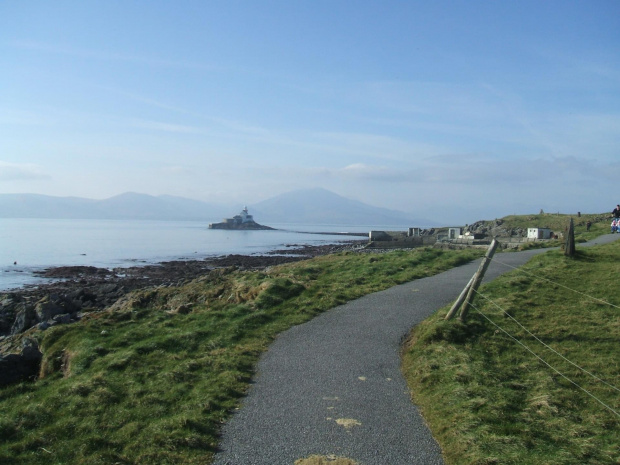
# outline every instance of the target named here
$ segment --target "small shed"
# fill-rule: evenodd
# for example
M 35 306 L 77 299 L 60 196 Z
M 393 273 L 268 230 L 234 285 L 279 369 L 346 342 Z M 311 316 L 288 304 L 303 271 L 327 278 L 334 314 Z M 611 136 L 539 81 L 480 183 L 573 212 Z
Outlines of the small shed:
M 551 229 L 547 228 L 528 228 L 528 236 L 527 234 L 528 239 L 550 239 L 552 233 Z
M 450 227 L 452 228 L 448 228 L 448 239 L 450 240 L 454 240 L 460 238 L 458 237 L 462 235 L 462 228 L 458 227 Z
M 373 230 L 369 232 L 369 241 L 390 241 L 393 239 L 392 238 L 389 234 L 384 231 L 379 231 Z
M 416 237 L 421 235 L 421 228 L 417 227 L 410 227 L 408 230 L 408 237 Z

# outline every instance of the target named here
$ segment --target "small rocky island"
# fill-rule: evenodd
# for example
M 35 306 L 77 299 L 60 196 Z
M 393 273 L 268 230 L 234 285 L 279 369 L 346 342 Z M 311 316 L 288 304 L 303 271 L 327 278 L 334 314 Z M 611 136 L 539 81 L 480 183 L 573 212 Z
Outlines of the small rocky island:
M 241 230 L 274 230 L 274 228 L 258 224 L 254 221 L 253 216 L 249 214 L 246 205 L 240 214 L 230 218 L 225 218 L 222 222 L 209 224 L 209 229 Z

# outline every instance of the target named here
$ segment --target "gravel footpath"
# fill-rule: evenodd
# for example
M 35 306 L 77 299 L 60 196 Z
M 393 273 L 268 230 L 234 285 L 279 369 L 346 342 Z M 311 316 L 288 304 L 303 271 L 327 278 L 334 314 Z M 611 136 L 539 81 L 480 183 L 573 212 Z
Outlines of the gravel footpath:
M 254 382 L 241 408 L 224 427 L 220 449 L 213 462 L 217 465 L 293 465 L 296 460 L 315 455 L 346 457 L 362 465 L 426 465 L 443 464 L 440 449 L 411 400 L 408 388 L 400 370 L 400 346 L 411 328 L 440 308 L 454 301 L 479 266 L 479 260 L 435 276 L 418 280 L 369 295 L 333 309 L 302 325 L 294 327 L 280 335 L 260 360 Z M 486 275 L 485 282 L 525 263 L 533 256 L 547 250 L 541 249 L 522 252 L 497 254 Z M 587 245 L 614 241 L 618 236 L 606 235 Z

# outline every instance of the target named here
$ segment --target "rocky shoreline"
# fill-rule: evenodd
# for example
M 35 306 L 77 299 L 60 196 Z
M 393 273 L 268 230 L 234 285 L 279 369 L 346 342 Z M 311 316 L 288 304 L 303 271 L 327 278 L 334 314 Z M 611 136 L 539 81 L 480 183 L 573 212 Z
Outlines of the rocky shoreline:
M 60 324 L 68 324 L 80 320 L 84 313 L 102 311 L 130 292 L 143 288 L 180 286 L 217 269 L 231 267 L 241 270 L 260 270 L 268 267 L 362 247 L 365 241 L 344 241 L 339 243 L 318 246 L 290 245 L 264 255 L 229 255 L 189 261 L 179 260 L 150 265 L 110 269 L 87 266 L 73 266 L 53 267 L 37 273 L 40 277 L 51 278 L 53 282 L 0 292 L 0 386 L 37 375 L 32 368 L 37 366 L 41 355 L 35 342 L 29 335 L 32 331 L 41 330 Z

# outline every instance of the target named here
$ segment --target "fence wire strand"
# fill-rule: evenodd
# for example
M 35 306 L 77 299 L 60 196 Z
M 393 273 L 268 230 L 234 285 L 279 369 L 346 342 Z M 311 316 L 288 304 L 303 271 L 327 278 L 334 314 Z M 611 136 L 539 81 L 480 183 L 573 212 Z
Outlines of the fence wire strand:
M 533 278 L 542 280 L 552 284 L 563 288 L 577 294 L 585 297 L 592 300 L 609 306 L 616 309 L 620 309 L 620 306 L 616 305 L 604 300 L 576 290 L 557 282 L 547 278 L 526 271 L 519 267 L 514 266 L 500 261 L 495 258 L 492 258 L 492 261 L 496 263 L 518 271 Z
M 515 318 L 498 304 L 483 294 L 478 291 L 475 291 L 477 295 L 489 302 L 498 309 L 505 315 L 513 321 L 530 336 L 546 348 L 564 360 L 578 369 L 592 377 L 598 381 L 615 390 L 620 392 L 620 389 L 604 380 L 573 362 L 544 342 L 524 326 Z
M 502 332 L 537 358 L 541 362 L 560 376 L 595 400 L 611 412 L 618 417 L 620 417 L 620 413 L 594 395 L 554 367 L 537 354 L 525 344 L 512 335 L 507 331 L 496 323 L 472 303 L 469 304 L 482 316 Z

